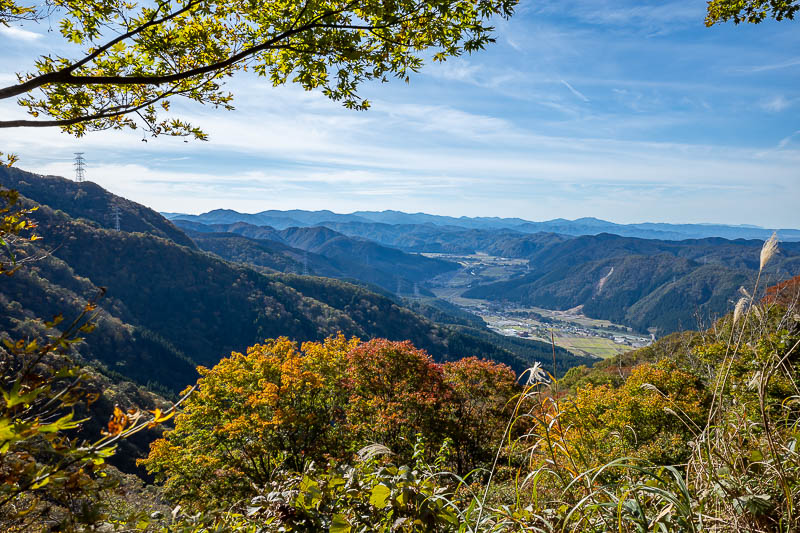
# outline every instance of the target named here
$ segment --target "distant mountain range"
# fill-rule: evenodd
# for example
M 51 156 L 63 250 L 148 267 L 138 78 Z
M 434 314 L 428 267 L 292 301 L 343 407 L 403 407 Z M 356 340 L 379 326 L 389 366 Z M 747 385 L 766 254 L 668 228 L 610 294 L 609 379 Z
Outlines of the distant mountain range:
M 576 236 L 606 233 L 629 237 L 665 240 L 678 240 L 717 237 L 729 239 L 766 239 L 776 231 L 782 241 L 800 241 L 800 229 L 765 228 L 749 225 L 647 223 L 631 224 L 618 224 L 594 218 L 582 218 L 574 220 L 558 219 L 541 222 L 536 222 L 515 218 L 483 217 L 454 217 L 395 211 L 359 211 L 348 214 L 338 214 L 328 210 L 316 211 L 292 210 L 283 211 L 271 210 L 253 214 L 240 213 L 234 210 L 218 209 L 199 215 L 190 215 L 178 213 L 162 213 L 168 220 L 180 219 L 210 224 L 229 224 L 240 222 L 283 229 L 290 227 L 322 226 L 331 227 L 335 224 L 376 223 L 391 225 L 430 225 L 469 229 L 488 230 L 507 229 L 522 233 L 532 233 L 545 232 Z
M 270 211 L 252 215 L 220 210 L 197 216 L 174 215 L 173 221 L 182 227 L 242 235 L 258 240 L 261 246 L 289 245 L 326 256 L 329 265 L 334 258 L 351 266 L 330 274 L 312 258 L 320 274 L 365 279 L 395 293 L 391 275 L 412 279 L 408 272 L 417 274 L 419 282 L 436 274 L 433 265 L 422 267 L 414 253 L 433 252 L 460 254 L 480 253 L 529 261 L 527 274 L 506 281 L 472 286 L 462 296 L 560 310 L 580 307 L 586 315 L 628 325 L 640 331 L 655 330 L 661 334 L 683 329 L 695 329 L 730 310 L 741 286 L 751 287 L 758 271 L 760 246 L 773 230 L 744 226 L 684 225 L 655 224 L 618 225 L 595 219 L 559 220 L 533 224 L 519 219 L 438 217 L 433 215 L 362 211 L 341 216 L 328 211 Z M 796 230 L 780 230 L 782 253 L 770 264 L 765 279 L 779 281 L 800 273 L 800 243 L 790 240 L 800 235 Z M 258 264 L 257 253 L 241 253 L 244 244 L 238 244 L 238 255 L 212 247 L 209 239 L 192 234 L 200 248 L 212 250 L 226 258 Z M 369 241 L 385 255 L 391 248 L 405 260 L 387 260 L 380 265 L 383 279 L 365 267 L 378 252 L 365 253 Z M 210 224 L 208 220 L 236 220 L 242 216 L 252 221 L 276 220 L 298 224 L 282 229 L 239 222 Z M 714 232 L 736 237 L 758 235 L 757 239 L 711 237 L 689 238 L 685 236 Z M 626 236 L 619 234 L 658 235 L 659 239 Z

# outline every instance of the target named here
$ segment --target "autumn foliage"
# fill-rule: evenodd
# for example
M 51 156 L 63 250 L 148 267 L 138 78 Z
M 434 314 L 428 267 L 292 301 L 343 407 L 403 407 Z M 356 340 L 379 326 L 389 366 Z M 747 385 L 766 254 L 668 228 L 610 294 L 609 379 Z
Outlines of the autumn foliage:
M 359 449 L 374 442 L 390 448 L 398 460 L 411 460 L 419 434 L 424 436 L 430 450 L 436 450 L 446 441 L 454 443 L 459 467 L 473 467 L 487 460 L 508 415 L 506 403 L 516 390 L 515 374 L 506 366 L 474 358 L 439 365 L 425 352 L 408 343 L 377 339 L 365 342 L 338 335 L 321 342 L 306 342 L 300 346 L 284 337 L 251 347 L 245 354 L 234 353 L 211 369 L 201 367 L 196 392 L 186 401 L 183 413 L 176 417 L 175 428 L 153 444 L 151 454 L 143 463 L 149 471 L 164 481 L 167 494 L 186 505 L 198 508 L 239 500 L 252 494 L 255 487 L 265 487 L 286 470 L 303 471 L 310 463 L 324 464 L 330 461 L 349 461 Z
M 564 429 L 565 454 L 580 468 L 592 468 L 609 462 L 618 457 L 636 457 L 658 465 L 680 464 L 687 459 L 689 451 L 686 444 L 705 421 L 708 401 L 706 390 L 698 378 L 679 368 L 673 361 L 663 360 L 654 364 L 647 363 L 637 366 L 621 387 L 615 388 L 608 385 L 587 386 L 578 390 L 575 395 L 561 402 L 561 414 L 558 427 Z
M 766 288 L 766 293 L 763 299 L 763 302 L 770 305 L 779 305 L 788 308 L 796 308 L 800 302 L 800 275 L 799 275 L 770 287 Z
M 505 427 L 503 423 L 508 421 L 513 411 L 515 397 L 519 391 L 517 376 L 506 366 L 475 357 L 468 357 L 460 360 L 443 364 L 445 384 L 449 388 L 452 401 L 448 403 L 450 426 L 448 435 L 453 441 L 457 471 L 461 474 L 490 463 L 495 447 L 503 441 Z
M 445 406 L 451 401 L 450 392 L 445 385 L 443 371 L 425 351 L 416 349 L 408 342 L 393 342 L 383 339 L 377 339 L 358 346 L 348 354 L 348 374 L 347 387 L 349 394 L 347 414 L 347 423 L 356 441 L 361 445 L 371 442 L 377 442 L 407 456 L 414 444 L 414 434 L 422 432 L 427 438 L 441 442 L 445 432 L 442 423 L 446 415 Z

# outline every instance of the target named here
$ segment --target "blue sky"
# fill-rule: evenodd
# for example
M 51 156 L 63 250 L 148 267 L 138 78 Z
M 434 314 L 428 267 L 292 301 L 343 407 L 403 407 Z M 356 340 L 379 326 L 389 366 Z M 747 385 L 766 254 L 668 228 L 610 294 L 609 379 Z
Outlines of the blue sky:
M 320 96 L 291 86 L 272 88 L 265 80 L 244 76 L 232 83 L 237 111 L 226 112 L 195 106 L 175 106 L 182 116 L 202 126 L 212 138 L 205 143 L 163 138 L 142 142 L 141 133 L 102 132 L 78 140 L 55 131 L 0 130 L 0 150 L 19 154 L 19 168 L 71 177 L 71 153 L 85 151 L 89 178 L 112 191 L 162 211 L 201 212 L 220 207 L 250 212 L 268 209 L 329 209 L 342 212 L 364 209 L 394 209 L 451 215 L 516 216 L 533 220 L 593 216 L 622 223 L 648 221 L 753 224 L 800 228 L 800 21 L 704 28 L 705 1 L 685 0 L 676 2 L 583 0 L 565 1 L 522 2 L 511 21 L 497 20 L 497 43 L 480 53 L 428 66 L 408 84 L 397 82 L 364 86 L 360 92 L 374 103 L 367 112 L 348 111 Z M 0 82 L 10 82 L 14 72 L 27 69 L 35 56 L 60 45 L 46 24 L 0 30 Z M 18 116 L 20 112 L 7 103 L 0 106 L 2 116 Z

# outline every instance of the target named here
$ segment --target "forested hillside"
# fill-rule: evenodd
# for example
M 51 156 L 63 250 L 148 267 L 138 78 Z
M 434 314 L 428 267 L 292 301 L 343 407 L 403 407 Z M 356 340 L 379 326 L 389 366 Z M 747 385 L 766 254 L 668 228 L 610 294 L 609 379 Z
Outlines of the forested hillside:
M 218 233 L 207 231 L 196 231 L 185 226 L 180 220 L 178 223 L 196 244 L 200 249 L 211 252 L 229 261 L 240 263 L 246 263 L 256 267 L 261 267 L 271 272 L 279 272 L 301 274 L 306 270 L 309 274 L 328 277 L 347 277 L 344 273 L 328 259 L 315 253 L 309 253 L 282 243 L 276 240 L 250 238 L 234 233 Z
M 24 252 L 31 261 L 27 271 L 3 282 L 0 300 L 5 310 L 2 320 L 6 330 L 21 333 L 30 326 L 25 317 L 47 317 L 47 313 L 62 312 L 67 316 L 74 315 L 103 288 L 106 292 L 99 304 L 102 311 L 98 327 L 104 333 L 89 338 L 79 352 L 102 363 L 109 370 L 143 383 L 176 391 L 195 379 L 194 365 L 211 365 L 227 354 L 269 337 L 286 336 L 300 341 L 321 339 L 338 332 L 363 338 L 383 337 L 396 340 L 411 340 L 441 361 L 479 354 L 506 363 L 519 372 L 528 366 L 536 353 L 545 363 L 552 360 L 550 346 L 530 341 L 525 350 L 513 352 L 495 345 L 491 334 L 478 335 L 437 324 L 403 306 L 400 301 L 351 284 L 327 278 L 260 272 L 248 266 L 233 264 L 194 247 L 175 244 L 189 238 L 167 221 L 154 221 L 152 228 L 171 228 L 175 241 L 148 233 L 111 230 L 90 218 L 97 212 L 87 209 L 75 211 L 87 218 L 77 219 L 42 204 L 33 215 L 44 238 L 28 245 Z M 73 196 L 90 184 L 16 172 L 31 184 L 29 191 L 49 190 L 51 181 L 62 187 L 65 195 Z M 559 371 L 586 361 L 559 349 Z M 418 257 L 426 263 L 446 267 L 449 263 Z M 117 199 L 103 190 L 103 197 Z
M 794 531 L 799 521 L 792 511 L 798 499 L 796 377 L 798 367 L 800 276 L 768 289 L 765 298 L 757 300 L 760 275 L 730 313 L 706 331 L 677 334 L 592 367 L 577 366 L 556 382 L 537 361 L 522 381 L 508 366 L 473 357 L 440 363 L 408 341 L 360 340 L 340 334 L 301 344 L 284 337 L 269 339 L 199 368 L 199 379 L 174 406 L 120 379 L 158 374 L 157 384 L 167 390 L 211 339 L 236 322 L 222 322 L 214 307 L 235 311 L 234 319 L 254 318 L 240 299 L 240 288 L 254 295 L 287 332 L 310 324 L 318 336 L 329 321 L 348 319 L 335 325 L 418 339 L 447 358 L 452 352 L 502 355 L 493 338 L 467 315 L 436 300 L 414 300 L 415 311 L 453 324 L 452 329 L 437 326 L 391 300 L 348 284 L 286 274 L 267 276 L 160 237 L 105 229 L 25 200 L 15 211 L 4 210 L 0 235 L 15 245 L 0 260 L 3 285 L 0 358 L 4 369 L 0 424 L 6 480 L 0 522 L 12 531 L 50 523 L 57 530 L 221 531 L 374 530 L 411 522 L 407 531 L 455 531 L 472 524 L 477 531 L 579 530 L 606 531 L 610 522 L 622 530 L 703 531 L 709 520 L 736 525 L 724 531 Z M 195 338 L 187 357 L 157 333 L 161 326 Z M 777 241 L 769 240 L 759 251 L 758 275 L 777 257 Z M 113 464 L 133 473 L 135 459 L 159 484 L 153 487 L 108 465 Z M 505 338 L 506 355 L 536 346 L 520 339 Z M 34 235 L 15 238 L 36 229 L 57 246 L 49 256 Z M 101 283 L 109 287 L 99 309 L 82 294 L 96 293 Z M 65 308 L 75 320 L 41 320 L 53 308 Z M 100 375 L 86 363 L 94 358 L 114 367 Z M 664 254 L 618 257 L 623 262 L 642 256 L 658 261 L 672 255 Z M 392 332 L 374 319 L 392 315 Z M 191 324 L 201 320 L 209 329 L 192 331 Z M 319 313 L 327 313 L 326 322 L 311 322 Z
M 176 224 L 192 233 L 192 238 L 201 248 L 215 253 L 226 259 L 270 268 L 283 272 L 309 273 L 315 275 L 358 280 L 376 285 L 391 291 L 396 291 L 398 286 L 407 293 L 411 293 L 414 284 L 458 268 L 457 264 L 416 254 L 410 254 L 361 238 L 349 237 L 325 227 L 293 227 L 282 230 L 277 230 L 268 226 L 256 226 L 241 222 L 229 225 L 217 224 L 206 226 L 199 223 L 175 219 Z M 431 295 L 423 286 L 421 290 L 423 294 Z
M 606 319 L 634 327 L 642 331 L 655 327 L 660 333 L 700 328 L 726 312 L 735 298 L 739 287 L 750 285 L 758 273 L 761 241 L 710 239 L 679 241 L 645 240 L 605 234 L 575 238 L 542 248 L 529 254 L 531 272 L 520 278 L 473 288 L 464 294 L 469 297 L 503 300 L 556 309 L 567 309 L 580 306 L 587 316 Z M 790 277 L 800 270 L 800 244 L 783 242 L 782 251 L 764 273 L 765 278 L 775 281 Z
M 88 181 L 79 183 L 56 176 L 41 176 L 24 171 L 17 168 L 0 165 L 0 185 L 10 189 L 18 190 L 21 194 L 53 209 L 64 211 L 72 218 L 89 220 L 103 228 L 113 229 L 116 223 L 115 210 L 119 213 L 120 226 L 129 232 L 141 232 L 163 237 L 185 246 L 194 247 L 192 241 L 180 230 L 158 213 L 142 205 L 112 194 L 96 184 Z

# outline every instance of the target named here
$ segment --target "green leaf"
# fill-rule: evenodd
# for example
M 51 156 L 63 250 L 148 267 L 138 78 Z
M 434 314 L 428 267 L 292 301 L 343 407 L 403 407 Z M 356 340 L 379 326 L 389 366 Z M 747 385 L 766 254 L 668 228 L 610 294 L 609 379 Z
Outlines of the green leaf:
M 337 514 L 333 516 L 329 529 L 330 533 L 349 533 L 351 530 L 351 526 L 344 516 L 345 515 Z
M 9 441 L 15 438 L 19 434 L 14 428 L 14 424 L 12 420 L 7 418 L 2 418 L 0 421 L 0 442 L 5 441 Z
M 381 508 L 385 506 L 389 497 L 391 493 L 391 489 L 385 485 L 379 484 L 372 488 L 369 504 L 379 508 Z
M 73 413 L 68 413 L 54 422 L 49 424 L 42 425 L 37 429 L 42 433 L 52 433 L 64 430 L 76 428 L 81 422 L 88 420 L 89 419 L 78 420 L 80 421 L 72 421 Z
M 7 408 L 11 408 L 21 404 L 29 404 L 40 394 L 44 391 L 44 387 L 38 387 L 24 394 L 20 394 L 21 382 L 17 381 L 12 388 L 12 390 L 8 392 L 3 391 L 2 394 L 6 402 Z
M 31 490 L 35 490 L 45 486 L 46 485 L 50 482 L 51 477 L 49 476 L 48 476 L 36 483 L 31 486 Z

